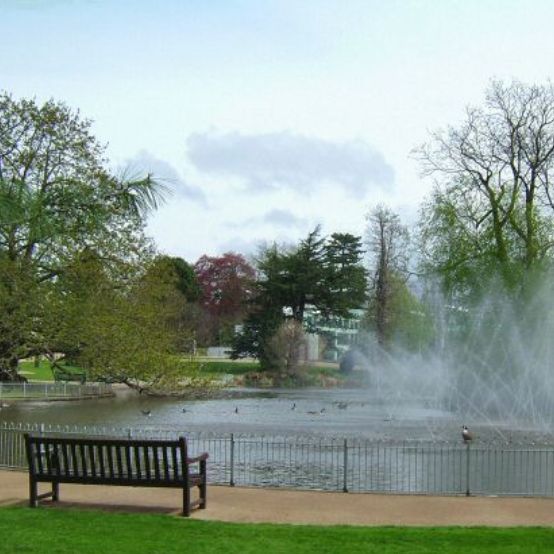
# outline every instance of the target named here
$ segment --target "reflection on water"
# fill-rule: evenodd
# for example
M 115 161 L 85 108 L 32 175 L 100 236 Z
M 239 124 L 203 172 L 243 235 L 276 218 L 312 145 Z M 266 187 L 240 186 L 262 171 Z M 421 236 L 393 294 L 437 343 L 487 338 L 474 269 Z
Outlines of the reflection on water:
M 416 440 L 459 443 L 461 438 L 461 424 L 468 424 L 477 435 L 480 441 L 504 443 L 510 441 L 533 442 L 546 440 L 545 436 L 528 431 L 505 430 L 500 426 L 468 421 L 424 399 L 408 402 L 390 397 L 384 398 L 366 389 L 348 390 L 340 389 L 264 390 L 242 389 L 229 392 L 228 397 L 208 400 L 186 400 L 171 398 L 153 398 L 137 394 L 129 390 L 120 390 L 116 397 L 82 401 L 15 403 L 0 411 L 0 421 L 72 424 L 79 425 L 119 425 L 132 428 L 141 426 L 170 427 L 189 431 L 262 433 L 273 434 L 308 434 L 337 437 L 353 437 L 386 441 Z

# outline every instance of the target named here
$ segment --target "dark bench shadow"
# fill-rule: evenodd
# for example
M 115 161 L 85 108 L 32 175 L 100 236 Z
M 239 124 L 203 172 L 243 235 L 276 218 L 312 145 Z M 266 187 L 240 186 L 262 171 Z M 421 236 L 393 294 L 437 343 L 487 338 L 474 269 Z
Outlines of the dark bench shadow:
M 60 508 L 64 509 L 95 510 L 105 512 L 122 513 L 159 514 L 182 515 L 182 512 L 178 509 L 165 506 L 158 506 L 154 505 L 144 506 L 139 506 L 132 504 L 110 504 L 95 502 L 88 502 L 64 501 L 62 500 L 54 502 L 49 500 L 41 501 L 41 508 L 52 509 L 56 509 Z M 23 501 L 16 504 L 19 505 L 28 506 L 28 502 Z

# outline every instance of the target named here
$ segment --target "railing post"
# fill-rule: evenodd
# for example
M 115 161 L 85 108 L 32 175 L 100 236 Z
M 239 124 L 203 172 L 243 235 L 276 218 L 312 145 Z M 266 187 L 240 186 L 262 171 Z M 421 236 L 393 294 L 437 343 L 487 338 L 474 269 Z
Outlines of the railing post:
M 467 441 L 466 444 L 466 496 L 470 496 L 470 441 Z
M 347 440 L 345 437 L 344 441 L 343 450 L 343 492 L 347 493 L 348 491 L 347 483 L 348 469 L 348 447 Z
M 230 438 L 230 486 L 233 487 L 235 486 L 234 475 L 234 454 L 235 446 L 234 435 L 235 434 L 231 433 Z
M 23 397 L 26 398 L 26 383 L 24 380 L 23 385 Z

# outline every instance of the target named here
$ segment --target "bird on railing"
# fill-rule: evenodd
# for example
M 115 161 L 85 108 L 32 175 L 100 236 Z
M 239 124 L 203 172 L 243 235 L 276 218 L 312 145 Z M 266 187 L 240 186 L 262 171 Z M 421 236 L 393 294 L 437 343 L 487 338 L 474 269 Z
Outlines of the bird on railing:
M 239 412 L 238 405 L 234 410 L 235 414 L 238 414 Z
M 141 410 L 142 414 L 145 416 L 150 417 L 151 415 L 151 410 Z
M 291 407 L 291 410 L 295 410 L 296 408 L 296 404 L 294 401 Z
M 187 409 L 186 408 L 182 408 L 182 413 L 186 413 L 187 411 Z
M 463 425 L 462 430 L 462 437 L 464 441 L 466 444 L 473 440 L 473 434 L 471 433 L 466 425 Z

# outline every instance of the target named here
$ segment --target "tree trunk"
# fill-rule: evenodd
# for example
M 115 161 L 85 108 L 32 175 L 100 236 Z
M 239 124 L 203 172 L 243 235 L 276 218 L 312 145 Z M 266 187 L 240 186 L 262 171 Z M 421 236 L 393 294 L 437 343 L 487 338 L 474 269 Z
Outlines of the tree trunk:
M 526 228 L 525 255 L 525 260 L 526 268 L 529 269 L 534 265 L 537 260 L 539 253 L 538 240 L 537 242 L 536 222 L 533 198 L 533 193 L 529 192 L 526 196 L 525 212 Z
M 385 347 L 387 342 L 388 302 L 389 277 L 388 256 L 388 249 L 384 234 L 385 230 L 384 222 L 380 222 L 380 246 L 377 278 L 376 285 L 376 332 L 378 343 L 381 347 Z
M 18 365 L 18 359 L 14 356 L 9 357 L 4 357 L 0 358 L 0 382 L 25 382 L 28 380 L 24 377 L 19 375 L 17 371 Z

